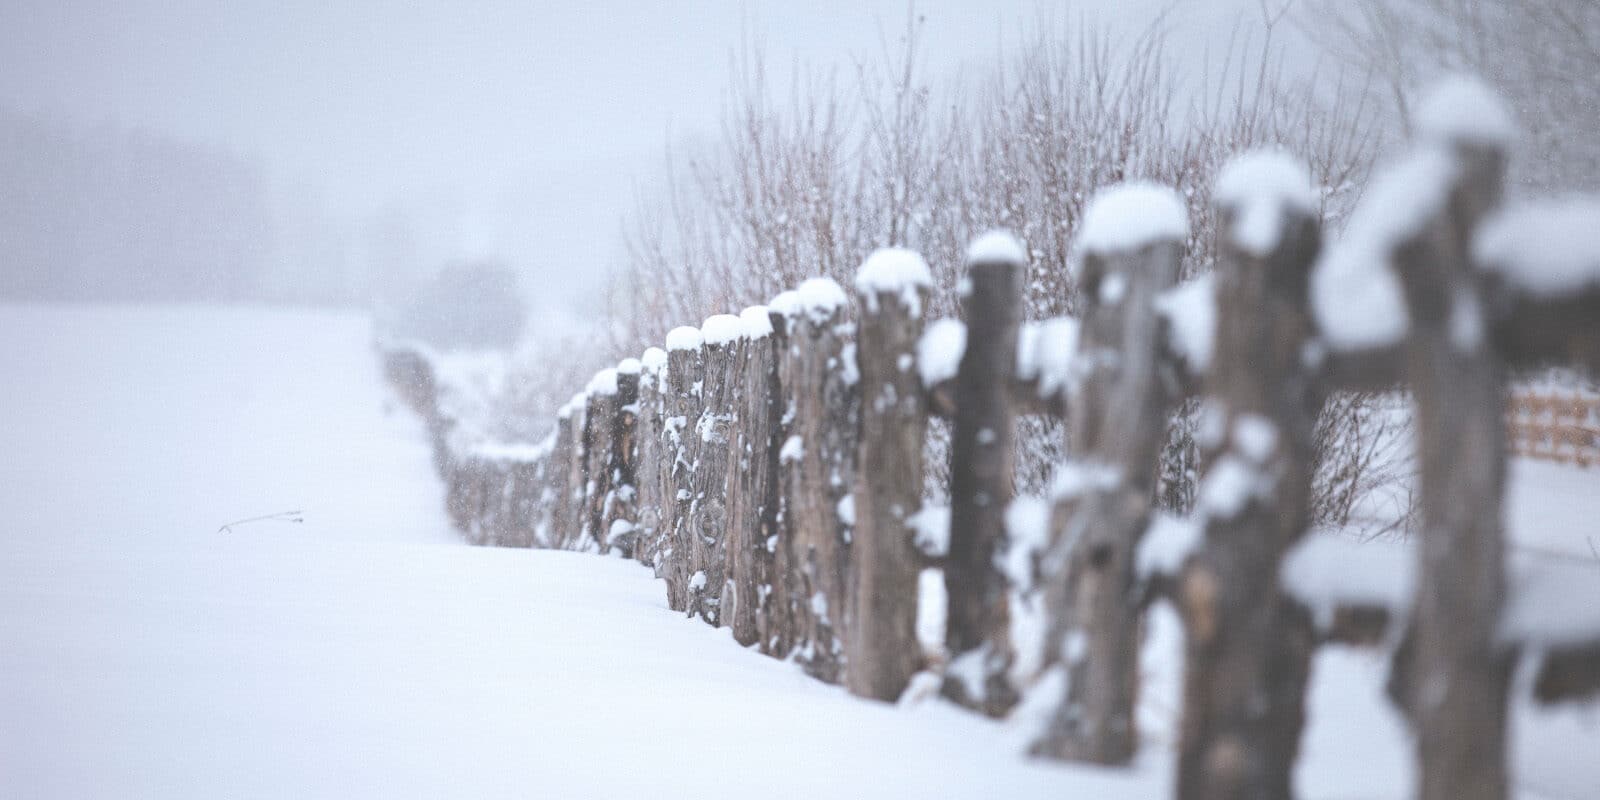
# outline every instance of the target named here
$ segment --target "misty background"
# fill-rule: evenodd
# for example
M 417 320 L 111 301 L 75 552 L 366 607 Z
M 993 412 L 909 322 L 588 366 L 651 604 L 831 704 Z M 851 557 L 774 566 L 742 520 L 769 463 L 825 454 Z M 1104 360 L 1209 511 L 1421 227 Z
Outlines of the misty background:
M 1165 12 L 1168 47 L 1180 63 L 1196 70 L 1234 35 L 1256 31 L 1263 15 L 1257 2 L 953 2 L 949 0 L 854 2 L 529 3 L 495 0 L 408 3 L 133 0 L 126 2 L 7 3 L 0 11 L 0 298 L 37 300 L 238 301 L 352 305 L 395 303 L 449 264 L 491 261 L 510 267 L 530 308 L 530 329 L 568 328 L 589 314 L 606 274 L 619 259 L 621 220 L 640 194 L 656 189 L 667 149 L 715 136 L 738 53 L 758 48 L 777 88 L 797 72 L 850 71 L 893 47 L 909 11 L 921 20 L 922 71 L 937 81 L 987 67 L 1020 37 L 1041 26 L 1088 25 L 1131 36 Z

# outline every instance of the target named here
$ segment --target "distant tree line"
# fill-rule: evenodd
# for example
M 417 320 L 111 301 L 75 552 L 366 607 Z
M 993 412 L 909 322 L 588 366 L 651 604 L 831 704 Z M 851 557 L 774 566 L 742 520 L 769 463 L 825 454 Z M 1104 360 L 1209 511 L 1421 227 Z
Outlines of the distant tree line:
M 79 125 L 0 111 L 0 265 L 0 296 L 44 300 L 232 300 L 258 297 L 271 256 L 273 220 L 265 181 L 249 162 L 229 153 L 162 136 L 109 125 Z

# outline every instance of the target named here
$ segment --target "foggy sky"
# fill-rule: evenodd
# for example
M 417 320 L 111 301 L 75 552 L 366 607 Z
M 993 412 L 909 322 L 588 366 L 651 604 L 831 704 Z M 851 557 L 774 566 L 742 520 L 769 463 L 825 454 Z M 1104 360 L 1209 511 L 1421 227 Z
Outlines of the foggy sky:
M 669 141 L 714 134 L 730 57 L 745 35 L 761 44 L 771 64 L 849 65 L 851 57 L 872 56 L 882 35 L 899 31 L 908 5 L 900 0 L 776 2 L 632 2 L 538 3 L 490 0 L 412 2 L 268 0 L 126 0 L 107 2 L 0 0 L 0 107 L 93 122 L 113 122 L 217 145 L 260 162 L 281 197 L 359 228 L 379 217 L 411 225 L 422 259 L 501 254 L 518 262 L 538 292 L 566 298 L 591 286 L 615 249 L 619 217 L 630 207 L 635 179 L 650 180 Z M 928 74 L 938 78 L 990 62 L 1004 44 L 1047 19 L 1072 21 L 1084 15 L 1121 27 L 1144 26 L 1165 3 L 1154 0 L 1062 2 L 921 0 Z M 1174 46 L 1192 54 L 1224 38 L 1232 23 L 1255 8 L 1249 0 L 1179 2 L 1171 18 Z

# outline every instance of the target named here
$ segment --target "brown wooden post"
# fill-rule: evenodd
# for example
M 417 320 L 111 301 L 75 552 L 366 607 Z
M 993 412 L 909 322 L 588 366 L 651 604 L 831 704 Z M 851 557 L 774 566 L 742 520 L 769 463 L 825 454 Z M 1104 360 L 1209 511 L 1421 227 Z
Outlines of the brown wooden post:
M 828 682 L 840 681 L 844 664 L 843 625 L 846 613 L 851 529 L 845 503 L 854 483 L 858 418 L 853 327 L 847 319 L 848 297 L 832 279 L 810 279 L 796 289 L 797 312 L 789 338 L 787 393 L 789 433 L 780 449 L 780 461 L 786 465 L 783 532 L 788 535 L 793 582 L 790 588 L 795 627 L 795 659 L 812 675 Z
M 729 521 L 728 472 L 733 468 L 732 455 L 738 363 L 742 352 L 742 325 L 736 316 L 723 314 L 707 318 L 701 329 L 704 345 L 704 367 L 701 379 L 701 413 L 691 434 L 697 446 L 690 512 L 693 533 L 689 585 L 692 611 L 714 627 L 722 624 L 721 596 L 725 578 L 725 546 Z
M 740 313 L 744 339 L 737 376 L 734 411 L 734 434 L 731 460 L 734 466 L 727 474 L 730 504 L 723 600 L 724 618 L 738 643 L 748 645 L 761 641 L 763 627 L 761 619 L 767 601 L 771 598 L 773 552 L 776 547 L 776 475 L 779 421 L 772 398 L 776 368 L 772 319 L 766 306 L 753 306 Z
M 662 475 L 667 468 L 665 451 L 662 445 L 663 396 L 662 384 L 667 358 L 665 350 L 653 347 L 646 350 L 641 359 L 640 384 L 635 439 L 636 447 L 634 459 L 637 534 L 633 553 L 637 560 L 656 569 L 657 577 L 662 577 L 658 556 L 662 549 L 661 535 Z
M 856 352 L 860 379 L 860 430 L 857 477 L 851 499 L 854 517 L 852 594 L 846 684 L 854 695 L 896 701 L 923 661 L 916 629 L 919 573 L 923 564 L 907 519 L 920 508 L 923 488 L 923 451 L 927 420 L 920 377 L 915 361 L 932 281 L 928 267 L 919 254 L 904 249 L 883 249 L 870 256 L 857 273 L 856 286 L 861 310 Z
M 560 535 L 562 549 L 573 550 L 581 545 L 586 511 L 585 490 L 587 479 L 586 465 L 587 437 L 586 425 L 588 398 L 581 391 L 568 401 L 572 410 L 568 422 L 572 432 L 571 448 L 568 453 L 567 474 L 566 481 L 568 492 L 565 502 L 565 517 Z
M 1046 638 L 1046 655 L 1065 671 L 1066 694 L 1031 751 L 1037 755 L 1110 764 L 1128 763 L 1138 743 L 1134 712 L 1138 692 L 1139 608 L 1133 573 L 1133 555 L 1149 521 L 1157 456 L 1165 436 L 1169 399 L 1162 383 L 1160 329 L 1155 303 L 1158 294 L 1176 282 L 1187 232 L 1186 207 L 1171 190 L 1146 184 L 1124 184 L 1101 190 L 1087 211 L 1077 242 L 1083 258 L 1078 278 L 1082 307 L 1076 384 L 1068 412 L 1074 460 L 1057 479 L 1073 484 L 1059 487 L 1052 516 L 1053 540 L 1045 559 L 1046 600 L 1053 615 Z
M 618 411 L 618 376 L 614 367 L 598 371 L 587 386 L 586 393 L 584 475 L 584 513 L 577 546 L 584 551 L 605 552 L 605 508 L 612 486 L 611 466 Z
M 616 395 L 613 403 L 609 440 L 610 446 L 606 469 L 606 492 L 604 496 L 600 524 L 597 529 L 603 554 L 615 549 L 625 557 L 632 557 L 637 534 L 635 522 L 637 494 L 635 468 L 639 392 L 642 364 L 635 358 L 621 361 L 616 369 Z
M 1184 800 L 1293 797 L 1292 773 L 1304 720 L 1304 694 L 1315 636 L 1308 611 L 1279 590 L 1280 562 L 1309 526 L 1309 491 L 1313 475 L 1313 437 L 1320 405 L 1303 352 L 1313 334 L 1307 292 L 1308 274 L 1319 247 L 1318 198 L 1305 165 L 1286 155 L 1269 151 L 1239 157 L 1221 172 L 1214 195 L 1221 216 L 1220 259 L 1215 276 L 1216 327 L 1212 361 L 1204 382 L 1208 414 L 1221 437 L 1201 440 L 1204 468 L 1196 514 L 1204 532 L 1201 546 L 1181 572 L 1176 599 L 1186 627 L 1183 716 L 1176 793 Z
M 792 475 L 803 452 L 797 437 L 789 447 L 794 426 L 793 393 L 801 359 L 801 351 L 796 338 L 802 324 L 803 308 L 798 291 L 788 289 L 774 297 L 769 304 L 774 329 L 772 334 L 775 359 L 770 413 L 774 423 L 773 435 L 776 446 L 774 482 L 775 504 L 772 563 L 772 589 L 762 615 L 761 647 L 764 653 L 780 659 L 788 657 L 803 637 L 801 629 L 807 618 L 802 605 L 808 596 L 802 553 L 795 540 L 795 531 L 788 506 L 790 489 L 796 478 Z
M 1010 388 L 1016 377 L 1018 336 L 1022 321 L 1022 282 L 1026 260 L 1020 244 L 1006 232 L 992 232 L 974 242 L 967 255 L 967 288 L 962 300 L 966 318 L 967 340 L 956 377 L 950 460 L 950 543 L 943 573 L 949 600 L 945 644 L 951 658 L 941 693 L 955 702 L 996 717 L 1004 715 L 1019 699 L 1007 673 L 1015 657 L 1010 639 L 1007 583 L 995 560 L 1006 542 L 1005 515 L 1013 495 L 1013 425 L 1015 414 Z
M 1432 147 L 1447 148 L 1455 176 L 1438 216 L 1394 252 L 1394 266 L 1404 290 L 1410 329 L 1404 348 L 1405 373 L 1415 398 L 1420 473 L 1421 558 L 1411 632 L 1398 665 L 1396 694 L 1415 726 L 1421 763 L 1421 800 L 1499 800 L 1507 795 L 1506 730 L 1512 655 L 1495 638 L 1505 593 L 1502 501 L 1505 482 L 1505 367 L 1484 337 L 1480 276 L 1473 269 L 1469 245 L 1478 222 L 1499 203 L 1503 189 L 1507 141 L 1483 138 L 1483 119 L 1508 119 L 1508 114 L 1485 89 L 1482 105 L 1471 110 L 1480 118 L 1459 131 L 1447 117 L 1423 127 Z
M 688 585 L 691 574 L 693 527 L 690 511 L 698 449 L 694 426 L 701 413 L 702 338 L 698 327 L 679 327 L 670 332 L 666 341 L 668 358 L 663 436 L 665 466 L 662 523 L 667 545 L 662 554 L 670 608 L 682 611 L 690 611 Z

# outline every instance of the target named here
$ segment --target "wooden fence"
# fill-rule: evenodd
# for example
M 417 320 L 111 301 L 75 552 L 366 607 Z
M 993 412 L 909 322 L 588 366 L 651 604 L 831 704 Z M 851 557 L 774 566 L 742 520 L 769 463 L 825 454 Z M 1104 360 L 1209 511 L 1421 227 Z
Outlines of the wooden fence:
M 1499 210 L 1505 147 L 1499 102 L 1468 83 L 1443 88 L 1425 111 L 1416 148 L 1374 183 L 1340 243 L 1322 247 L 1317 198 L 1303 165 L 1280 153 L 1249 153 L 1227 167 L 1213 192 L 1222 220 L 1215 275 L 1174 287 L 1188 232 L 1184 204 L 1165 187 L 1128 183 L 1097 194 L 1079 230 L 1079 316 L 1035 323 L 1022 320 L 1023 248 L 1003 233 L 981 237 L 969 250 L 961 321 L 925 321 L 930 271 L 916 253 L 889 248 L 865 260 L 851 293 L 829 279 L 811 280 L 763 305 L 672 331 L 661 348 L 602 371 L 560 411 L 555 431 L 537 447 L 463 446 L 453 438 L 425 354 L 390 348 L 388 370 L 410 404 L 430 420 L 453 517 L 473 543 L 615 552 L 654 567 L 673 609 L 730 629 L 736 640 L 867 698 L 895 701 L 919 670 L 939 673 L 944 697 L 985 714 L 1005 716 L 1025 691 L 1058 693 L 1032 752 L 1049 757 L 1124 765 L 1135 755 L 1140 617 L 1154 597 L 1174 601 L 1186 625 L 1185 703 L 1176 787 L 1181 798 L 1290 797 L 1312 650 L 1324 642 L 1398 643 L 1390 692 L 1415 728 L 1422 798 L 1504 798 L 1506 710 L 1514 659 L 1537 656 L 1536 696 L 1550 702 L 1600 691 L 1600 603 L 1545 610 L 1537 597 L 1600 598 L 1593 570 L 1524 570 L 1506 556 L 1500 511 L 1507 453 L 1505 384 L 1514 370 L 1558 364 L 1593 370 L 1600 361 L 1600 248 L 1586 231 L 1552 230 L 1537 208 Z M 1307 533 L 1313 426 L 1329 392 L 1399 385 L 1415 396 L 1421 473 L 1420 543 L 1410 583 L 1377 592 L 1337 580 L 1347 565 L 1311 546 Z M 1073 458 L 1059 468 L 1043 532 L 1011 520 L 1013 421 L 1032 413 L 1066 418 Z M 1169 411 L 1192 397 L 1204 398 L 1198 509 L 1185 521 L 1153 513 L 1156 465 Z M 949 524 L 929 534 L 923 512 L 924 441 L 931 417 L 947 417 L 951 427 Z M 942 566 L 949 607 L 942 664 L 926 653 L 916 634 L 919 573 Z M 1049 620 L 1037 668 L 1022 686 L 1008 618 L 1018 594 L 1042 598 Z M 1541 263 L 1550 235 L 1569 243 L 1564 264 Z

